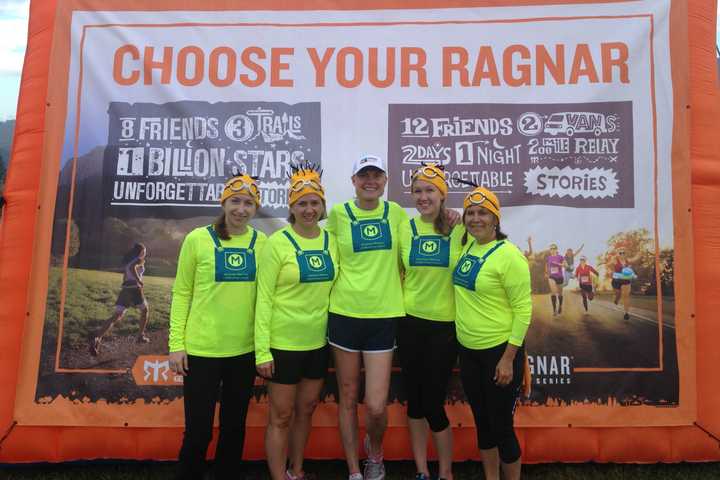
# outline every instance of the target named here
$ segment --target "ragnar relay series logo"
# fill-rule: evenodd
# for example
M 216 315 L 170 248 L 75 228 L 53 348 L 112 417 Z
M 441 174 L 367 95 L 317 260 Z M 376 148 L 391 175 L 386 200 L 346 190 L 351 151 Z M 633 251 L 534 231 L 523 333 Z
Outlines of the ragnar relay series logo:
M 571 384 L 572 378 L 572 357 L 564 355 L 528 355 L 528 360 L 534 385 L 567 385 Z

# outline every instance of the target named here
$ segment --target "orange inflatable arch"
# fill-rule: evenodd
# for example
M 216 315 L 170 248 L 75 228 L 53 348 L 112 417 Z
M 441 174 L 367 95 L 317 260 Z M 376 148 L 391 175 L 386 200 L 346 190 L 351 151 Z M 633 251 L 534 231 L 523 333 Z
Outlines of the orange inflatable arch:
M 687 313 L 695 320 L 695 351 L 682 380 L 695 383 L 696 412 L 692 420 L 672 426 L 632 427 L 528 427 L 518 429 L 526 462 L 667 462 L 720 460 L 720 385 L 717 381 L 717 367 L 720 363 L 720 322 L 716 321 L 720 305 L 720 214 L 720 148 L 717 130 L 720 107 L 715 49 L 716 1 L 685 1 L 672 0 L 671 35 L 688 41 L 673 45 L 671 55 L 674 66 L 685 65 L 690 78 L 674 78 L 675 131 L 689 132 L 689 138 L 672 138 L 675 181 L 689 182 L 689 195 L 681 195 L 674 205 L 675 212 L 676 223 L 676 239 L 694 237 L 693 266 L 680 271 L 694 271 L 687 294 L 695 297 L 695 310 Z M 36 256 L 38 240 L 48 225 L 38 220 L 55 206 L 41 201 L 40 192 L 56 190 L 57 165 L 48 163 L 46 133 L 61 126 L 48 122 L 49 87 L 60 79 L 49 77 L 49 70 L 58 46 L 53 44 L 59 0 L 35 0 L 31 1 L 29 35 L 22 78 L 12 155 L 4 195 L 7 202 L 0 222 L 0 386 L 0 462 L 30 462 L 106 458 L 131 459 L 174 459 L 183 433 L 180 427 L 29 426 L 16 421 L 16 387 L 20 382 L 22 349 L 27 347 L 28 321 L 38 286 L 44 279 L 30 278 L 34 263 L 47 263 L 47 259 Z M 234 10 L 357 10 L 594 3 L 610 4 L 622 1 L 460 0 L 439 1 L 427 0 L 345 0 L 269 1 L 258 7 L 256 2 L 214 2 Z M 335 458 L 341 455 L 334 426 L 315 425 L 311 438 L 309 455 L 314 458 Z M 399 459 L 411 457 L 406 432 L 400 425 L 389 428 L 387 458 Z M 473 428 L 464 427 L 456 429 L 457 458 L 477 458 Z M 66 2 L 79 10 L 132 10 L 137 1 L 78 1 Z M 143 3 L 143 9 L 203 10 L 201 2 L 163 0 Z M 248 438 L 247 457 L 262 458 L 262 426 L 250 426 Z M 680 160 L 687 160 L 692 168 L 688 171 Z

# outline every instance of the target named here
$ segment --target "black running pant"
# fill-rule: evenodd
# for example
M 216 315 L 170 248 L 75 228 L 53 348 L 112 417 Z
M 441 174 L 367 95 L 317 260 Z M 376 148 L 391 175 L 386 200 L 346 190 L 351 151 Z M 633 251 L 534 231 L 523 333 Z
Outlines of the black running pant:
M 407 416 L 412 419 L 427 419 L 430 429 L 434 432 L 444 431 L 450 424 L 445 411 L 445 404 L 448 382 L 457 360 L 457 344 L 454 322 L 444 322 L 421 319 L 409 315 L 400 319 L 398 327 L 398 350 L 402 373 L 403 383 L 407 399 Z
M 180 465 L 179 478 L 185 480 L 203 479 L 206 468 L 206 457 L 208 446 L 211 441 L 216 402 L 220 399 L 220 429 L 215 458 L 215 478 L 222 479 L 237 478 L 241 471 L 245 432 L 245 424 L 248 407 L 256 373 L 254 351 L 240 356 L 221 358 L 215 358 L 188 356 L 189 373 L 184 378 L 183 390 L 184 398 L 185 429 L 183 441 L 179 456 Z
M 524 358 L 523 348 L 518 349 L 513 364 L 513 379 L 509 385 L 502 387 L 496 385 L 493 379 L 496 367 L 506 348 L 506 342 L 496 347 L 482 350 L 475 350 L 459 346 L 460 354 L 461 378 L 464 390 L 471 407 L 475 421 L 479 449 L 484 450 L 497 448 L 502 462 L 511 464 L 520 458 L 521 451 L 513 426 L 513 417 L 523 378 Z

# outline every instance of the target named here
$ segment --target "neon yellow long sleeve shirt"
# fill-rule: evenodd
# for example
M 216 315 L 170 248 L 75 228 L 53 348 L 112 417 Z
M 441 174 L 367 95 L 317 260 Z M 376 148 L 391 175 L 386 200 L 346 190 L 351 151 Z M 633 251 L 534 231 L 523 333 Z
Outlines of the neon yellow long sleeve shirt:
M 343 203 L 334 205 L 329 214 L 326 228 L 336 239 L 340 268 L 339 275 L 330 295 L 330 312 L 356 318 L 389 318 L 405 316 L 405 312 L 399 266 L 399 225 L 408 218 L 404 209 L 394 202 L 387 202 L 389 209 L 388 217 L 390 248 L 358 252 L 354 251 L 351 229 L 352 221 Z M 355 206 L 354 201 L 347 203 L 354 217 L 359 221 L 382 218 L 385 202 L 381 201 L 375 210 L 362 210 Z
M 332 260 L 333 276 L 326 280 L 307 282 L 300 282 L 300 267 L 296 248 L 287 237 L 286 233 L 290 235 L 302 251 L 323 251 L 325 235 L 325 231 L 321 229 L 320 235 L 312 239 L 302 237 L 295 233 L 292 227 L 288 226 L 272 234 L 269 238 L 260 261 L 262 267 L 259 271 L 255 324 L 255 355 L 257 364 L 265 363 L 273 360 L 270 348 L 295 351 L 306 351 L 323 347 L 326 343 L 328 308 L 330 291 L 337 275 L 337 253 L 334 238 L 328 234 L 328 252 Z
M 413 236 L 410 220 L 402 222 L 400 229 L 400 252 L 405 272 L 403 286 L 405 310 L 408 314 L 421 319 L 449 322 L 454 321 L 456 315 L 452 273 L 461 252 L 461 239 L 465 229 L 460 224 L 454 227 L 449 237 L 448 266 L 425 266 L 411 265 L 410 257 L 413 246 Z M 413 218 L 419 236 L 437 236 L 432 223 L 424 222 L 420 216 Z M 416 243 L 415 248 L 422 247 Z
M 476 349 L 488 349 L 506 342 L 518 346 L 522 345 L 531 320 L 532 306 L 530 275 L 527 259 L 515 245 L 505 240 L 503 245 L 488 256 L 477 276 L 474 291 L 455 284 L 456 316 L 456 328 L 458 341 L 467 348 Z M 480 258 L 498 242 L 494 240 L 486 244 L 466 246 L 463 254 L 468 253 Z
M 254 336 L 253 331 L 256 295 L 256 281 L 232 281 L 216 282 L 216 247 L 206 227 L 193 229 L 184 239 L 179 256 L 177 273 L 172 291 L 172 299 L 170 317 L 169 352 L 184 350 L 191 355 L 209 357 L 230 357 L 254 351 Z M 255 230 L 248 226 L 248 231 L 242 235 L 232 236 L 230 240 L 219 240 L 223 248 L 248 248 Z M 253 251 L 256 261 L 268 238 L 258 230 Z

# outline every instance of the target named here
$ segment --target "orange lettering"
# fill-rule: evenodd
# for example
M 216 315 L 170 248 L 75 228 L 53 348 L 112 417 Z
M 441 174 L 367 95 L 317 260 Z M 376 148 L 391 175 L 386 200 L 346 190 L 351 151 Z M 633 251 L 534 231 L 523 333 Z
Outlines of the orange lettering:
M 417 85 L 423 87 L 428 87 L 426 68 L 425 67 L 427 60 L 426 52 L 422 48 L 412 47 L 403 47 L 401 50 L 401 86 L 406 87 L 410 86 L 410 72 L 415 72 L 417 76 Z M 411 61 L 414 56 L 415 61 Z
M 561 85 L 565 84 L 565 78 L 564 45 L 559 44 L 555 46 L 555 59 L 554 61 L 547 49 L 542 45 L 536 45 L 536 81 L 537 85 L 545 85 L 545 74 L 546 70 L 550 73 L 556 84 Z
M 204 74 L 204 54 L 203 50 L 196 46 L 188 46 L 183 48 L 178 52 L 177 65 L 177 78 L 180 84 L 186 86 L 193 86 L 198 84 L 203 80 Z M 194 66 L 194 71 L 192 72 L 192 76 L 188 76 L 187 68 L 188 66 L 188 58 L 191 54 L 194 58 L 193 60 Z
M 266 57 L 264 50 L 258 47 L 249 47 L 244 49 L 241 55 L 241 63 L 256 74 L 254 79 L 246 74 L 241 74 L 239 77 L 240 82 L 247 87 L 256 87 L 261 85 L 266 79 L 266 73 L 262 66 L 254 62 L 251 58 L 251 56 L 255 56 L 260 59 L 265 59 Z
M 459 75 L 459 80 L 460 86 L 470 86 L 468 79 L 467 63 L 468 63 L 468 51 L 462 47 L 443 47 L 443 87 L 449 87 L 453 86 L 453 72 L 457 72 Z M 456 63 L 453 58 L 458 58 Z
M 526 60 L 530 59 L 530 50 L 524 45 L 515 44 L 507 47 L 503 53 L 503 77 L 507 85 L 513 87 L 517 87 L 531 84 L 531 66 L 528 64 L 522 64 L 514 65 L 513 58 L 514 54 L 519 54 L 521 59 Z M 513 67 L 520 73 L 519 77 L 513 76 Z
M 293 55 L 295 49 L 291 48 L 271 48 L 271 77 L 270 86 L 277 87 L 291 87 L 295 84 L 292 79 L 285 79 L 281 78 L 281 72 L 284 71 L 289 70 L 289 64 L 281 61 L 283 55 Z
M 363 81 L 363 71 L 362 67 L 363 59 L 362 53 L 357 47 L 343 47 L 338 51 L 337 58 L 337 64 L 336 75 L 338 84 L 346 88 L 355 88 Z M 353 56 L 353 69 L 352 76 L 348 79 L 346 65 L 348 56 Z
M 385 88 L 391 86 L 394 81 L 395 75 L 395 48 L 391 47 L 386 47 L 385 76 L 384 80 L 379 78 L 379 71 L 378 48 L 369 48 L 369 80 L 372 85 L 379 88 Z
M 493 86 L 499 86 L 500 84 L 497 68 L 492 49 L 490 46 L 482 46 L 479 50 L 474 72 L 472 84 L 474 86 L 479 86 L 484 78 L 488 78 Z
M 154 47 L 149 47 L 150 46 L 144 48 L 144 84 L 148 85 L 152 84 L 152 70 L 159 69 L 161 73 L 161 78 L 160 83 L 169 85 L 171 76 L 173 49 L 172 47 L 163 47 L 163 53 L 162 60 L 156 62 L 153 57 L 154 51 Z
M 237 64 L 236 52 L 232 49 L 228 47 L 217 47 L 211 51 L 209 59 L 209 77 L 212 84 L 219 87 L 225 87 L 231 85 L 235 77 Z M 225 77 L 221 78 L 219 72 L 220 56 L 224 56 L 226 59 Z
M 127 86 L 135 84 L 139 80 L 140 74 L 140 69 L 132 69 L 129 76 L 123 76 L 123 68 L 124 58 L 126 54 L 129 54 L 133 60 L 137 61 L 140 56 L 139 52 L 136 46 L 127 44 L 117 49 L 114 56 L 113 71 L 113 77 L 116 82 L 121 85 Z
M 316 48 L 308 48 L 307 50 L 314 67 L 316 75 L 315 86 L 322 87 L 326 86 L 325 77 L 326 70 L 329 62 L 335 49 L 331 48 L 326 49 L 322 58 L 319 58 Z
M 577 84 L 580 76 L 586 76 L 591 83 L 598 83 L 599 80 L 588 44 L 578 44 L 574 55 L 570 78 L 569 79 L 569 84 Z
M 619 42 L 615 42 L 611 43 L 602 43 L 601 46 L 603 70 L 603 82 L 610 83 L 613 81 L 612 67 L 616 67 L 619 72 L 619 80 L 623 83 L 629 83 L 629 78 L 627 61 L 629 56 L 628 51 L 628 47 L 625 43 Z M 617 57 L 613 57 L 613 51 L 617 51 L 618 53 Z

